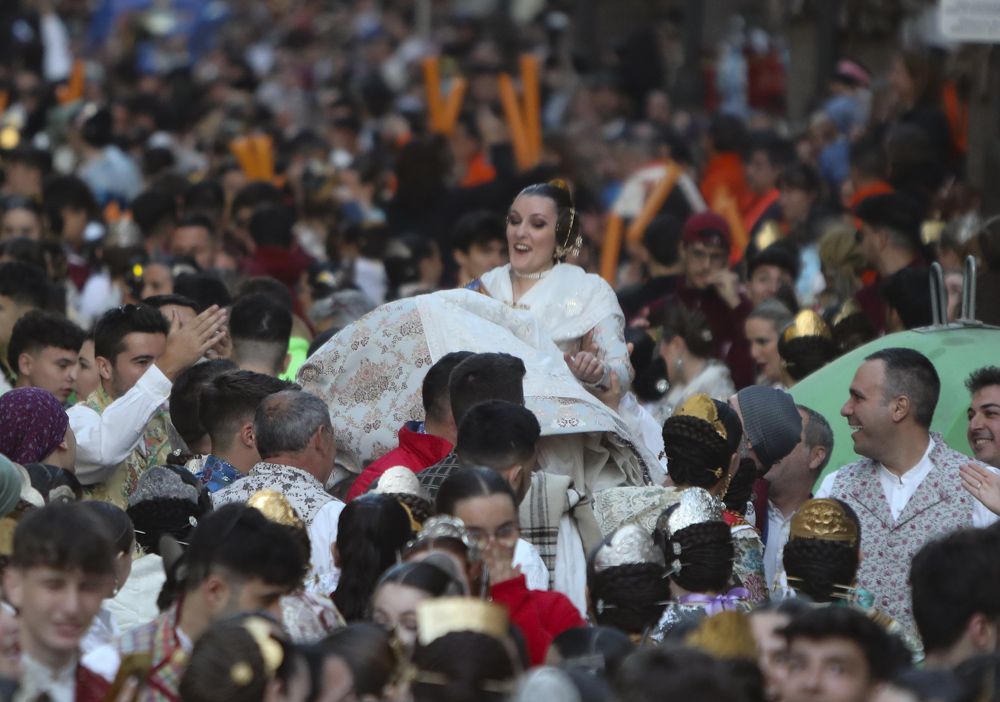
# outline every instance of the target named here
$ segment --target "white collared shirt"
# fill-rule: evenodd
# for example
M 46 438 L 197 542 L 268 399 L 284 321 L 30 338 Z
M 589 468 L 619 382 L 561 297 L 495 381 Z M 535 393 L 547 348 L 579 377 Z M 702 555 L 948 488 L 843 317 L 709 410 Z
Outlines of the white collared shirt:
M 23 672 L 18 690 L 14 697 L 15 702 L 37 700 L 42 694 L 46 695 L 51 702 L 74 702 L 76 693 L 76 671 L 79 660 L 75 657 L 65 666 L 56 671 L 34 659 L 26 653 L 22 653 L 22 660 Z
M 878 477 L 892 516 L 894 520 L 898 519 L 907 504 L 934 466 L 931 456 L 936 444 L 933 438 L 929 438 L 927 448 L 919 462 L 901 476 L 897 476 L 880 464 L 878 466 Z M 983 528 L 996 523 L 999 517 L 978 500 L 973 500 L 972 525 L 977 528 Z M 841 468 L 830 473 L 823 481 L 814 496 L 819 499 L 831 496 L 837 475 Z M 980 464 L 995 473 L 1000 474 L 1000 469 Z
M 130 390 L 113 402 L 100 414 L 80 402 L 66 411 L 77 442 L 76 476 L 84 486 L 100 483 L 108 479 L 117 467 L 141 441 L 145 429 L 155 412 L 169 398 L 172 382 L 154 365 L 148 368 Z
M 769 588 L 773 586 L 777 574 L 783 571 L 782 563 L 783 549 L 789 538 L 790 525 L 795 513 L 794 511 L 786 517 L 769 499 L 767 505 L 767 538 L 764 554 L 764 569 L 766 582 Z

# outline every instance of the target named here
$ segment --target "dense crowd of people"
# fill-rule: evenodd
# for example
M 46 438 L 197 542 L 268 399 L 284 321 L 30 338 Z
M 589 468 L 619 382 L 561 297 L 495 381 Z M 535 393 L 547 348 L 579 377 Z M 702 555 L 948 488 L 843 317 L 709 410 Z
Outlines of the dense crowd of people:
M 472 702 L 495 700 L 774 702 L 961 702 L 997 699 L 1000 635 L 1000 377 L 993 329 L 965 316 L 996 322 L 1000 234 L 966 177 L 968 91 L 939 49 L 903 48 L 883 67 L 842 58 L 805 126 L 784 118 L 785 63 L 778 39 L 736 23 L 718 51 L 704 105 L 674 105 L 680 53 L 673 19 L 635 30 L 606 54 L 575 52 L 566 3 L 291 2 L 36 2 L 0 7 L 0 699 L 31 701 Z M 934 326 L 933 335 L 979 333 L 981 363 L 959 369 L 965 388 L 941 381 L 949 358 L 923 352 L 905 331 Z M 842 403 L 838 415 L 803 403 L 795 387 L 803 380 Z M 854 459 L 835 461 L 835 428 L 847 423 Z M 965 421 L 968 441 L 953 445 L 936 429 Z

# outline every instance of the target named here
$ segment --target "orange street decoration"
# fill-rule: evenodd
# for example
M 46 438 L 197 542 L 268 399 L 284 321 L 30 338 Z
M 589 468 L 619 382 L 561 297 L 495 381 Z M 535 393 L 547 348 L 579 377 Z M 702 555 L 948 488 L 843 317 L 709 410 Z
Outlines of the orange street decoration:
M 442 95 L 440 88 L 441 81 L 440 60 L 435 56 L 430 56 L 423 59 L 422 66 L 429 125 L 431 131 L 450 136 L 454 131 L 468 85 L 467 80 L 461 77 L 456 77 L 450 81 L 450 89 L 446 97 Z
M 600 275 L 612 285 L 616 284 L 617 271 L 623 240 L 632 243 L 640 241 L 646 228 L 660 211 L 676 184 L 682 172 L 677 163 L 669 162 L 662 177 L 658 179 L 650 191 L 637 215 L 633 217 L 626 231 L 623 216 L 613 210 L 608 216 L 600 257 Z
M 85 76 L 85 66 L 82 60 L 78 59 L 74 61 L 68 82 L 65 86 L 59 86 L 56 91 L 59 103 L 65 105 L 76 101 L 82 99 L 84 94 Z
M 518 99 L 512 78 L 509 74 L 501 73 L 499 77 L 500 96 L 517 164 L 521 170 L 525 170 L 537 164 L 541 158 L 542 144 L 540 105 L 539 63 L 537 57 L 525 53 L 520 60 L 521 82 L 523 101 Z
M 273 181 L 275 177 L 273 141 L 269 135 L 258 133 L 235 138 L 230 143 L 230 149 L 237 160 L 244 174 L 251 180 Z

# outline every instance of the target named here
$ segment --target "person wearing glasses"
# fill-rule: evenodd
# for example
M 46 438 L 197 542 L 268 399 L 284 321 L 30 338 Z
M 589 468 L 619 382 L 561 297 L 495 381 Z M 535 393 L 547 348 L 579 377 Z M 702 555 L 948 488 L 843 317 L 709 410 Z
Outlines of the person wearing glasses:
M 577 609 L 565 595 L 552 591 L 529 590 L 519 567 L 513 565 L 513 556 L 520 534 L 516 497 L 510 485 L 501 474 L 488 468 L 476 467 L 457 471 L 444 481 L 437 495 L 437 512 L 461 519 L 468 533 L 469 540 L 482 557 L 491 600 L 507 608 L 512 622 L 518 625 L 524 636 L 531 665 L 542 665 L 551 640 L 567 629 L 586 625 Z
M 214 305 L 182 327 L 170 324 L 157 308 L 144 305 L 125 305 L 105 312 L 95 326 L 95 354 L 101 385 L 91 396 L 68 411 L 70 425 L 77 438 L 76 474 L 91 499 L 104 499 L 125 508 L 138 483 L 139 477 L 152 466 L 164 464 L 173 447 L 171 437 L 173 433 L 166 404 L 173 382 L 179 374 L 199 360 L 208 349 L 220 342 L 226 313 Z

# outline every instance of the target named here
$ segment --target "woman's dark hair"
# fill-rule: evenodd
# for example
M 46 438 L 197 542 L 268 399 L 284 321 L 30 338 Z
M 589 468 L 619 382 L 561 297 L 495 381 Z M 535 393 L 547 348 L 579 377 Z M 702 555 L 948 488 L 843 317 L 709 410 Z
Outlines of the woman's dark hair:
M 823 367 L 837 356 L 834 340 L 819 336 L 808 336 L 798 337 L 786 342 L 782 333 L 778 341 L 778 352 L 784 362 L 787 372 L 795 381 L 799 381 Z
M 487 468 L 477 467 L 470 467 L 453 473 L 441 484 L 436 500 L 436 510 L 438 514 L 454 515 L 457 503 L 466 499 L 478 497 L 487 497 L 497 494 L 503 494 L 509 496 L 516 510 L 517 500 L 511 487 L 498 472 Z
M 520 671 L 512 658 L 510 650 L 502 641 L 482 633 L 467 631 L 450 632 L 425 646 L 417 646 L 413 656 L 413 662 L 417 669 L 417 677 L 411 685 L 414 702 L 501 702 L 507 698 Z
M 625 330 L 625 341 L 634 345 L 629 359 L 636 374 L 632 384 L 632 390 L 642 402 L 654 402 L 662 398 L 666 393 L 666 388 L 664 382 L 667 378 L 665 363 L 657 351 L 657 344 L 646 330 L 630 327 Z
M 182 543 L 189 542 L 191 533 L 202 517 L 212 511 L 211 498 L 199 480 L 188 470 L 182 467 L 167 465 L 162 468 L 172 471 L 184 482 L 196 488 L 199 493 L 198 503 L 180 498 L 160 498 L 146 499 L 130 504 L 126 511 L 135 529 L 137 542 L 144 552 L 159 554 L 159 543 L 162 536 L 167 535 Z
M 46 503 L 54 502 L 80 502 L 83 497 L 83 488 L 74 474 L 62 468 L 42 463 L 31 463 L 24 466 L 29 476 L 32 487 L 40 493 Z
M 601 675 L 613 680 L 623 661 L 635 650 L 636 646 L 624 632 L 608 626 L 599 625 L 592 627 L 579 627 L 566 630 L 553 639 L 551 647 L 555 648 L 561 658 L 560 667 L 571 669 L 581 669 L 591 673 Z
M 819 174 L 813 166 L 803 163 L 795 163 L 784 170 L 778 177 L 777 184 L 778 189 L 795 189 L 818 195 L 821 190 L 821 180 Z
M 624 662 L 617 676 L 617 688 L 620 702 L 658 702 L 662 700 L 698 700 L 702 702 L 730 702 L 739 698 L 730 679 L 711 656 L 695 649 L 678 647 L 654 647 L 641 649 Z
M 726 509 L 745 517 L 747 505 L 751 497 L 754 483 L 758 476 L 756 465 L 752 458 L 743 458 L 740 462 L 731 479 L 723 498 Z
M 868 316 L 859 310 L 858 313 L 848 315 L 832 326 L 832 333 L 838 354 L 842 355 L 873 340 L 876 336 L 875 330 Z
M 391 635 L 378 625 L 365 622 L 358 622 L 337 630 L 319 642 L 317 646 L 326 657 L 333 655 L 341 658 L 351 670 L 354 680 L 354 691 L 360 698 L 369 695 L 381 699 L 386 687 L 395 681 L 399 670 L 400 662 L 391 642 Z
M 890 681 L 891 686 L 910 693 L 919 702 L 972 702 L 976 700 L 990 701 L 991 697 L 982 695 L 983 690 L 975 689 L 982 685 L 982 671 L 985 666 L 980 668 L 979 680 L 963 675 L 962 668 L 967 661 L 961 664 L 955 671 L 944 669 L 909 669 L 902 672 Z M 993 679 L 988 681 L 993 690 L 997 667 L 995 654 L 990 654 Z
M 682 415 L 673 415 L 664 422 L 662 433 L 670 477 L 676 486 L 711 488 L 720 482 L 728 471 L 732 454 L 728 439 L 721 437 L 707 421 L 697 417 Z
M 730 527 L 724 521 L 708 521 L 689 526 L 669 535 L 658 529 L 654 533 L 654 537 L 663 550 L 668 564 L 675 560 L 680 560 L 681 569 L 671 574 L 670 578 L 681 587 L 693 593 L 722 592 L 732 577 L 734 548 Z M 680 508 L 678 503 L 665 510 L 664 517 Z M 680 554 L 676 554 L 675 545 L 679 546 Z
M 265 691 L 271 679 L 267 674 L 267 667 L 259 645 L 253 635 L 245 626 L 248 619 L 260 619 L 261 615 L 241 615 L 211 625 L 195 644 L 189 662 L 179 682 L 180 697 L 186 702 L 206 702 L 223 699 L 229 702 L 259 702 L 265 698 Z M 294 646 L 275 635 L 270 637 L 281 646 L 283 654 L 281 663 L 272 677 L 287 686 L 298 667 L 306 665 L 304 659 Z M 244 682 L 230 672 L 241 663 L 246 663 L 250 678 Z
M 348 622 L 367 617 L 372 590 L 380 575 L 398 560 L 401 549 L 413 536 L 410 520 L 404 508 L 389 495 L 367 494 L 347 504 L 341 513 L 338 524 L 337 545 L 341 574 L 335 594 L 337 607 Z
M 425 560 L 397 564 L 385 572 L 379 579 L 376 585 L 376 590 L 384 584 L 389 583 L 415 588 L 433 597 L 440 597 L 448 595 L 460 596 L 467 593 L 462 592 L 463 586 L 451 573 L 431 560 L 440 554 L 432 554 Z
M 579 232 L 580 220 L 576 212 L 572 195 L 566 184 L 560 181 L 551 181 L 549 182 L 532 184 L 523 189 L 517 196 L 539 196 L 548 198 L 555 204 L 557 215 L 555 230 L 555 241 L 557 250 L 571 248 L 575 241 Z M 564 254 L 556 258 L 566 258 Z
M 117 553 L 131 553 L 135 540 L 135 535 L 132 523 L 126 512 L 115 504 L 101 501 L 87 501 L 80 504 L 93 513 L 105 526 L 109 535 L 112 536 Z
M 859 553 L 858 548 L 847 543 L 815 539 L 794 538 L 787 542 L 783 551 L 783 562 L 790 586 L 799 593 L 808 597 L 815 602 L 826 603 L 841 600 L 846 593 L 845 589 L 853 585 L 859 564 Z
M 713 337 L 707 318 L 701 311 L 687 308 L 684 304 L 675 304 L 669 306 L 665 311 L 661 319 L 662 329 L 662 341 L 666 343 L 679 336 L 683 339 L 689 352 L 696 357 L 706 359 L 712 357 Z
M 628 564 L 610 567 L 599 571 L 595 569 L 592 556 L 588 564 L 587 583 L 592 608 L 597 623 L 602 626 L 613 627 L 629 634 L 642 634 L 658 622 L 670 597 L 669 584 L 664 567 L 651 563 Z

